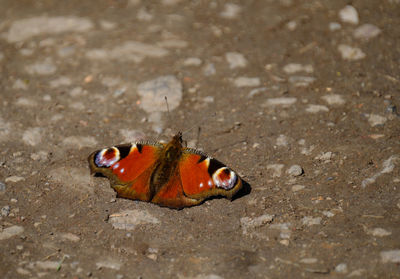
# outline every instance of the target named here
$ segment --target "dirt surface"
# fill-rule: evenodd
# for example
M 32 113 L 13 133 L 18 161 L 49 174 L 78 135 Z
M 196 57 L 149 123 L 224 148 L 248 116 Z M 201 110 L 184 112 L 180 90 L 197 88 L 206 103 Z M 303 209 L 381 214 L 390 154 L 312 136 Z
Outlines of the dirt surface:
M 342 1 L 291 0 L 243 1 L 111 1 L 0 1 L 0 69 L 1 73 L 0 150 L 0 271 L 2 278 L 209 278 L 400 278 L 400 118 L 396 109 L 400 102 L 400 2 L 395 0 L 373 1 Z M 89 176 L 87 156 L 96 149 L 139 139 L 169 140 L 175 132 L 195 127 L 183 136 L 190 146 L 196 146 L 236 170 L 251 186 L 251 192 L 234 200 L 212 199 L 199 206 L 178 210 L 163 208 L 153 204 L 116 198 L 106 179 Z M 165 85 L 167 90 L 156 90 L 159 78 L 174 83 Z M 163 95 L 168 95 L 171 113 L 169 122 Z M 153 91 L 139 91 L 147 82 L 154 86 Z

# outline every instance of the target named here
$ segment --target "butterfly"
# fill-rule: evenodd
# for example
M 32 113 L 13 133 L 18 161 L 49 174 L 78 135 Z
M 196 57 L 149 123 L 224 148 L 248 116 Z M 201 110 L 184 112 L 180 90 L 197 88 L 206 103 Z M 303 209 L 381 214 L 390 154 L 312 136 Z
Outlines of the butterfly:
M 208 198 L 215 196 L 221 196 L 231 199 L 243 186 L 243 182 L 238 174 L 217 160 L 196 149 L 183 147 L 182 140 L 182 135 L 179 131 L 169 143 L 138 142 L 133 144 L 125 144 L 94 151 L 88 158 L 91 174 L 99 174 L 108 178 L 112 187 L 117 193 L 118 197 L 149 202 L 176 209 L 197 205 L 201 203 Z

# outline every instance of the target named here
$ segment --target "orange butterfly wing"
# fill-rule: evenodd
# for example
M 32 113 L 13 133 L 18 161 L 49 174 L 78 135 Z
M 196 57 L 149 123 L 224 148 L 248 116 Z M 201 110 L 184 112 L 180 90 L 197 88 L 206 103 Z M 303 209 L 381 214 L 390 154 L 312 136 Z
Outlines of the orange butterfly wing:
M 96 151 L 90 155 L 88 159 L 90 168 L 92 173 L 99 173 L 109 178 L 112 189 L 113 188 L 117 191 L 118 196 L 133 199 L 137 199 L 145 201 L 149 201 L 151 199 L 150 194 L 150 181 L 154 166 L 160 155 L 163 145 L 159 144 L 144 144 L 139 143 L 131 145 L 131 144 L 117 146 Z
M 223 196 L 231 199 L 236 192 L 242 187 L 242 180 L 236 173 L 227 168 L 224 164 L 193 149 L 185 148 L 179 164 L 179 169 L 182 187 L 184 194 L 188 197 L 202 201 L 212 196 Z

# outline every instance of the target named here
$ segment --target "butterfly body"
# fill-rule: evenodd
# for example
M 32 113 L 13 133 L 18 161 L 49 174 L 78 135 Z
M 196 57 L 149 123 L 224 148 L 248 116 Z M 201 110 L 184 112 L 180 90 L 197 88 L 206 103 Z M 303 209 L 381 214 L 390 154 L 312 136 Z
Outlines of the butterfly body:
M 236 173 L 218 161 L 195 149 L 183 147 L 181 133 L 177 133 L 168 144 L 158 143 L 140 142 L 133 144 L 120 145 L 95 151 L 88 158 L 91 173 L 99 173 L 109 178 L 111 187 L 115 189 L 119 197 L 150 202 L 173 208 L 181 208 L 196 205 L 213 196 L 223 196 L 231 199 L 242 187 L 242 180 Z

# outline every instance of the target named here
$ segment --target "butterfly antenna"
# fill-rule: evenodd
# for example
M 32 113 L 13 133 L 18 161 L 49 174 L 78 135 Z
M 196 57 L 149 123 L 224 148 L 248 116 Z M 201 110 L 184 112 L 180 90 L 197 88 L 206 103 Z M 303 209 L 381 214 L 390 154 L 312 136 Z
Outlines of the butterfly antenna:
M 169 122 L 168 126 L 171 127 L 172 123 L 170 112 L 169 107 L 167 96 L 164 96 L 164 97 L 166 104 L 167 109 L 168 121 Z
M 196 150 L 198 148 L 200 136 L 201 130 L 201 126 L 198 126 L 197 134 L 196 143 Z

